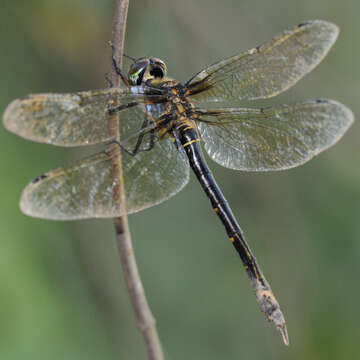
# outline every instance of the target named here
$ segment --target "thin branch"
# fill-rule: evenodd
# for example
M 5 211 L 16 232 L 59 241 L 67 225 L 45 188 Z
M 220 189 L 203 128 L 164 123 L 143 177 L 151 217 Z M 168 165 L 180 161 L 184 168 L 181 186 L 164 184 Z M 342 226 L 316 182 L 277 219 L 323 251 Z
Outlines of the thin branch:
M 113 187 L 113 201 L 114 205 L 123 210 L 121 217 L 114 219 L 118 249 L 123 269 L 125 279 L 135 313 L 138 327 L 143 335 L 149 360 L 163 360 L 163 355 L 158 335 L 156 330 L 155 321 L 149 308 L 137 267 L 131 240 L 126 213 L 126 209 L 123 178 L 121 162 L 121 152 L 117 151 L 119 146 L 115 144 L 110 144 L 108 150 L 112 153 L 111 160 L 110 170 Z M 113 24 L 112 35 L 112 43 L 114 50 L 114 55 L 118 65 L 121 67 L 129 0 L 117 0 Z M 119 125 L 119 119 L 117 114 L 108 115 L 108 127 L 109 135 L 120 142 Z M 121 78 L 117 75 L 111 61 L 109 75 L 112 86 L 119 87 L 121 83 Z M 117 98 L 111 100 L 116 107 Z

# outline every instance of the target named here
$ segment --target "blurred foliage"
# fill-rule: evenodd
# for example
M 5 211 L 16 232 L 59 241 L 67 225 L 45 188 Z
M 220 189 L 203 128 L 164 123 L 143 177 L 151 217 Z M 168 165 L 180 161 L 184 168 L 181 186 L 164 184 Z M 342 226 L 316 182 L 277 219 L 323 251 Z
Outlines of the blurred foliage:
M 274 329 L 266 323 L 258 308 L 239 260 L 228 241 L 199 186 L 193 179 L 186 189 L 165 204 L 129 217 L 138 261 L 149 300 L 157 321 L 167 359 L 324 359 L 328 360 L 353 358 L 358 349 L 360 245 L 360 208 L 359 125 L 357 121 L 337 146 L 301 168 L 279 173 L 254 174 L 234 172 L 208 162 L 247 235 L 248 239 L 287 316 L 291 347 L 284 348 Z M 29 142 L 12 135 L 0 128 L 1 184 L 0 229 L 1 291 L 0 358 L 5 360 L 26 359 L 145 359 L 144 347 L 136 326 L 122 277 L 111 221 L 53 222 L 27 218 L 18 209 L 19 193 L 29 180 L 49 169 L 59 166 L 83 155 L 85 151 L 64 149 Z M 359 114 L 360 73 L 358 63 L 360 56 L 358 15 L 360 4 L 357 0 L 302 0 L 251 0 L 146 1 L 131 1 L 127 27 L 126 52 L 135 57 L 153 55 L 167 61 L 170 76 L 185 80 L 206 65 L 261 43 L 286 28 L 308 19 L 324 19 L 339 24 L 341 31 L 339 40 L 323 63 L 309 76 L 295 87 L 272 101 L 279 103 L 318 97 L 338 99 Z M 71 0 L 3 0 L 0 15 L 1 70 L 0 111 L 14 98 L 37 92 L 62 92 L 104 87 L 111 55 L 106 41 L 110 40 L 114 1 Z

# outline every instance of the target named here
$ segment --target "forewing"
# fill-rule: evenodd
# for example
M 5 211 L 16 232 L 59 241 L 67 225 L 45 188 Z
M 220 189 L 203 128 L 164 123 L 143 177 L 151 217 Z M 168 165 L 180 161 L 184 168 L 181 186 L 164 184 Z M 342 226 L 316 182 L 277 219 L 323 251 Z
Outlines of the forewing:
M 122 105 L 122 109 L 119 113 L 121 125 L 128 128 L 129 132 L 139 130 L 135 128 L 144 120 L 144 104 L 147 99 L 157 100 L 161 95 L 147 95 L 148 88 L 142 87 L 119 88 L 81 92 L 69 94 L 34 94 L 15 100 L 9 104 L 4 113 L 3 118 L 4 126 L 10 131 L 29 140 L 61 146 L 77 146 L 94 144 L 110 140 L 107 127 L 107 117 L 110 106 L 109 102 L 113 96 L 117 99 L 118 105 Z
M 329 100 L 315 100 L 292 105 L 285 105 L 262 109 L 218 109 L 201 116 L 202 120 L 207 122 L 199 122 L 199 129 L 205 144 L 205 148 L 210 157 L 221 165 L 229 168 L 247 171 L 258 171 L 281 170 L 291 168 L 303 164 L 319 153 L 337 142 L 347 130 L 353 121 L 353 114 L 347 107 L 335 101 Z
M 201 71 L 187 83 L 193 98 L 200 101 L 219 101 L 237 99 L 259 99 L 272 97 L 294 85 L 297 81 L 312 70 L 322 60 L 336 40 L 339 31 L 337 25 L 324 21 L 316 20 L 303 23 L 280 34 L 270 41 L 246 52 L 221 61 Z
M 106 152 L 102 152 L 77 162 L 67 167 L 57 169 L 44 174 L 27 185 L 22 194 L 20 202 L 20 208 L 25 214 L 35 217 L 58 220 L 66 220 L 92 218 L 101 218 L 122 216 L 124 212 L 122 207 L 115 206 L 113 202 L 113 188 L 119 180 L 110 181 L 110 155 Z M 189 180 L 189 169 L 188 164 L 184 156 L 178 152 L 174 145 L 168 138 L 156 143 L 151 151 L 141 152 L 135 156 L 131 156 L 123 152 L 122 156 L 124 181 L 127 213 L 133 213 L 161 203 L 181 190 Z

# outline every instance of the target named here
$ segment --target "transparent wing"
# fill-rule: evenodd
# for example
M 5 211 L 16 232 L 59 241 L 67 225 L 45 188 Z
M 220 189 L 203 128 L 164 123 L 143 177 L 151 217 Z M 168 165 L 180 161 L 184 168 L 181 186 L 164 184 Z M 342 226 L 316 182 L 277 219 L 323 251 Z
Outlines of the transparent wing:
M 144 86 L 139 87 L 119 88 L 81 92 L 69 94 L 36 94 L 15 100 L 9 104 L 4 113 L 3 118 L 4 126 L 12 132 L 29 140 L 61 146 L 77 146 L 94 144 L 110 140 L 107 127 L 107 118 L 109 107 L 109 102 L 113 96 L 118 99 L 118 105 L 124 105 L 120 115 L 120 123 L 128 133 L 137 131 L 137 127 L 143 120 L 146 99 L 156 101 L 161 95 L 145 95 L 151 90 Z
M 303 23 L 280 34 L 270 41 L 246 52 L 226 59 L 208 67 L 198 73 L 187 84 L 194 99 L 201 101 L 219 101 L 235 99 L 254 99 L 269 98 L 274 96 L 294 85 L 297 81 L 312 70 L 322 60 L 336 40 L 339 31 L 337 25 L 324 21 L 316 20 Z
M 239 108 L 219 109 L 211 111 L 202 110 L 201 120 L 210 122 L 199 122 L 198 126 L 207 152 L 212 159 L 221 165 L 229 168 L 247 171 L 258 171 L 281 170 L 291 168 L 303 164 L 319 153 L 337 142 L 347 130 L 353 121 L 353 115 L 350 109 L 335 101 L 329 100 L 316 100 L 292 105 L 285 105 L 262 109 L 243 109 Z
M 113 186 L 118 182 L 117 178 L 110 184 L 110 162 L 109 153 L 102 152 L 77 162 L 72 165 L 47 172 L 27 185 L 22 194 L 20 202 L 20 208 L 25 214 L 35 217 L 58 220 L 64 220 L 114 217 L 123 215 L 123 209 L 114 205 L 112 192 Z M 122 156 L 124 181 L 127 213 L 133 213 L 161 203 L 181 190 L 189 180 L 189 168 L 185 156 L 178 152 L 174 145 L 168 138 L 156 143 L 151 151 L 140 152 L 135 156 L 131 156 L 123 152 Z

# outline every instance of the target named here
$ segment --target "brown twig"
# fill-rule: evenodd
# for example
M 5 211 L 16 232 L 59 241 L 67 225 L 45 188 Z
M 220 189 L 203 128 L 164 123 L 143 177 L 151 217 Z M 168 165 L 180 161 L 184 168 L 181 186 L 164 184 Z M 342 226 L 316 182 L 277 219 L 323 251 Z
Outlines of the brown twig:
M 126 209 L 123 179 L 121 161 L 121 153 L 115 150 L 119 148 L 117 144 L 110 144 L 108 149 L 111 154 L 111 179 L 113 186 L 113 200 L 114 206 L 122 209 L 122 216 L 114 219 L 118 249 L 123 269 L 125 279 L 136 316 L 138 326 L 144 338 L 147 350 L 148 359 L 153 360 L 163 360 L 163 355 L 159 339 L 155 325 L 155 321 L 149 308 L 137 267 L 131 240 L 126 213 Z M 112 35 L 112 39 L 113 53 L 119 67 L 121 67 L 129 0 L 117 0 L 113 24 Z M 108 115 L 108 127 L 109 135 L 120 142 L 119 123 L 119 119 L 117 114 Z M 112 86 L 119 87 L 121 83 L 121 79 L 117 74 L 111 62 L 109 76 Z M 116 106 L 117 99 L 113 97 L 112 102 Z

